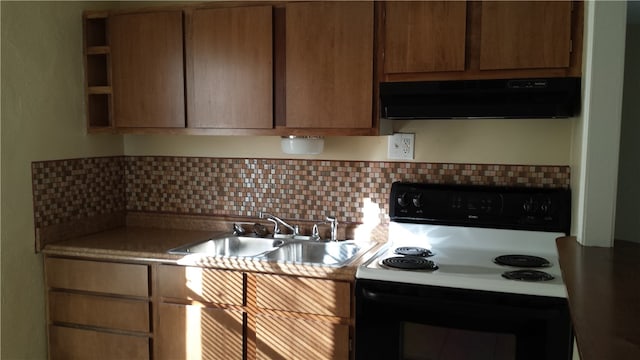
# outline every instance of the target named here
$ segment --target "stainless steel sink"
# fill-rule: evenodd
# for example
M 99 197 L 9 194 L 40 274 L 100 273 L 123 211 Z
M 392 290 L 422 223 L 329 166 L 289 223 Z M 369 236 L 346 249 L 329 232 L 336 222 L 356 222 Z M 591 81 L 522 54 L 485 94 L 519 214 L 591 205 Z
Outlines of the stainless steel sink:
M 206 241 L 171 249 L 168 253 L 185 255 L 190 254 L 202 254 L 210 256 L 235 257 L 251 257 L 258 256 L 275 249 L 282 245 L 284 241 L 279 239 L 254 237 L 234 236 L 225 237 L 210 239 Z
M 289 242 L 274 250 L 264 254 L 262 258 L 268 261 L 330 266 L 341 266 L 347 264 L 358 254 L 361 249 L 359 245 L 352 241 L 330 242 L 319 242 L 301 241 L 299 242 Z
M 300 236 L 284 238 L 266 238 L 247 236 L 228 235 L 196 243 L 186 245 L 169 250 L 170 254 L 188 255 L 195 254 L 216 257 L 237 257 L 252 258 L 259 260 L 310 265 L 331 266 L 339 267 L 347 264 L 357 256 L 369 250 L 376 243 L 366 242 L 357 242 L 353 240 L 349 240 L 334 242 L 322 242 L 310 240 L 303 240 L 311 237 Z

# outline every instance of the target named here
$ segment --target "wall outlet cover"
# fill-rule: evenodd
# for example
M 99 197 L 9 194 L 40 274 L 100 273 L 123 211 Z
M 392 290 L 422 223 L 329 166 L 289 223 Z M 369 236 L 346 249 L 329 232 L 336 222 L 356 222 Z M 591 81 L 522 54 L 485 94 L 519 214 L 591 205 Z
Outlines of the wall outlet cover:
M 388 158 L 391 159 L 414 160 L 414 152 L 415 134 L 409 133 L 397 133 L 389 136 L 388 147 Z

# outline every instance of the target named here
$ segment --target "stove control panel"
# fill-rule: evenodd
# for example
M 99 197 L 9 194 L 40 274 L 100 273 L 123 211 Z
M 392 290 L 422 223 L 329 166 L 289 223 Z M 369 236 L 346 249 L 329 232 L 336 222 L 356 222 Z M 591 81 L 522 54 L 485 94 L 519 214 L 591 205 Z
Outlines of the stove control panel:
M 390 200 L 390 217 L 392 221 L 453 225 L 489 227 L 561 232 L 568 233 L 570 224 L 570 190 L 560 189 L 477 186 L 432 184 L 397 182 L 392 185 Z

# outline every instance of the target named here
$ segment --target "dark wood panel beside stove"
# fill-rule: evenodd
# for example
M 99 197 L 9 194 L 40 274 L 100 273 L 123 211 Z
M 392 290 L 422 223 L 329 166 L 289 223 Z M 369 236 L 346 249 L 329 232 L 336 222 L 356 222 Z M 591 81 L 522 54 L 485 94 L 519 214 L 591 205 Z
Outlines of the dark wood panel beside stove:
M 640 277 L 640 244 L 626 241 L 615 241 L 613 248 L 587 247 L 580 245 L 574 237 L 564 237 L 557 240 L 560 264 L 567 289 L 570 310 L 576 335 L 581 360 L 624 359 L 640 359 Z

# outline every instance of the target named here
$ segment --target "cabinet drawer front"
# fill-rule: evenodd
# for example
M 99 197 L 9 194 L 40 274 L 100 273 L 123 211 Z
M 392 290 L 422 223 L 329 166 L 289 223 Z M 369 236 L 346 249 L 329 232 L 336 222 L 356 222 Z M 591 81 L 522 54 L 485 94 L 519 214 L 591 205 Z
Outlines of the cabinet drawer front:
M 144 337 L 132 336 L 57 326 L 50 326 L 50 341 L 49 345 L 50 359 L 54 360 L 59 359 L 84 359 L 101 360 L 124 359 L 132 360 L 141 359 L 149 359 L 149 337 Z
M 149 332 L 150 324 L 149 302 L 141 300 L 131 300 L 111 298 L 96 296 L 64 293 L 64 292 L 53 291 L 49 293 L 49 315 L 52 322 L 60 322 L 130 331 Z
M 239 272 L 180 266 L 166 265 L 160 265 L 158 274 L 159 294 L 163 297 L 177 298 L 182 299 L 213 303 L 235 305 L 243 305 L 243 274 Z
M 281 310 L 332 316 L 350 317 L 350 284 L 346 282 L 318 279 L 303 278 L 274 275 L 256 274 L 257 290 L 257 303 L 259 307 L 267 309 Z
M 260 315 L 256 317 L 257 337 L 257 359 L 311 359 L 318 360 L 325 359 L 330 360 L 349 359 L 349 325 L 325 323 L 316 321 Z
M 148 276 L 148 269 L 147 265 L 114 263 L 54 258 L 45 258 L 47 286 L 51 288 L 57 288 L 79 290 L 124 295 L 147 297 L 149 293 Z
M 159 359 L 243 359 L 243 337 L 244 317 L 242 311 L 173 304 L 159 303 L 157 328 L 155 334 L 155 353 Z

